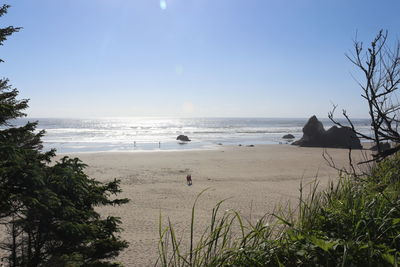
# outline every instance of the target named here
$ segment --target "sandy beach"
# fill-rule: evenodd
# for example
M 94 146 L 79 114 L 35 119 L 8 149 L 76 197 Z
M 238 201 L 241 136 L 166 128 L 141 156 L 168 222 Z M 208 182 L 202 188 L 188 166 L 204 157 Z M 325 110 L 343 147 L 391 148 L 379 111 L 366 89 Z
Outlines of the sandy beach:
M 160 213 L 164 219 L 169 217 L 174 225 L 179 236 L 188 232 L 192 206 L 196 197 L 202 190 L 209 188 L 199 200 L 195 217 L 197 231 L 202 232 L 209 222 L 212 209 L 220 200 L 227 199 L 222 208 L 238 210 L 247 219 L 255 220 L 266 213 L 271 212 L 277 204 L 289 201 L 295 203 L 299 195 L 299 186 L 302 179 L 305 184 L 317 178 L 322 187 L 337 176 L 338 172 L 327 165 L 322 156 L 323 148 L 304 148 L 287 145 L 259 145 L 254 147 L 222 146 L 214 150 L 200 150 L 169 152 L 132 152 L 82 153 L 69 155 L 78 157 L 88 165 L 87 174 L 101 181 L 105 181 L 115 178 L 120 179 L 123 192 L 120 196 L 129 198 L 131 202 L 120 207 L 112 208 L 103 208 L 99 211 L 104 215 L 110 214 L 121 217 L 124 230 L 122 237 L 130 243 L 130 247 L 123 251 L 118 259 L 127 266 L 153 266 L 157 258 L 158 226 Z M 348 151 L 344 149 L 327 149 L 338 166 L 346 166 L 348 162 Z M 193 185 L 189 187 L 186 183 L 186 174 L 192 174 Z M 360 159 L 362 151 L 358 150 L 352 152 L 355 159 Z

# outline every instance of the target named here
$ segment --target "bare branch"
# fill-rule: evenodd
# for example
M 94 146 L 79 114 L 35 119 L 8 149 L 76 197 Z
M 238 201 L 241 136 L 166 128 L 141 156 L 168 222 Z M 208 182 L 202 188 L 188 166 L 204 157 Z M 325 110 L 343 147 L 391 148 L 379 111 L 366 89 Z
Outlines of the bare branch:
M 364 77 L 363 81 L 354 78 L 362 90 L 361 96 L 367 101 L 373 134 L 369 136 L 358 131 L 344 109 L 342 114 L 350 126 L 351 130 L 359 137 L 372 141 L 376 144 L 377 152 L 372 158 L 363 162 L 366 163 L 373 161 L 378 161 L 399 151 L 400 149 L 400 135 L 398 131 L 400 123 L 399 119 L 400 105 L 396 93 L 400 84 L 400 42 L 398 41 L 393 50 L 387 46 L 388 32 L 380 30 L 367 49 L 363 49 L 363 43 L 356 40 L 353 41 L 354 51 L 345 56 L 360 70 Z M 335 104 L 332 111 L 328 113 L 329 119 L 337 126 L 344 127 L 338 120 L 334 119 L 334 113 L 337 107 Z M 395 146 L 383 151 L 382 142 L 388 142 Z

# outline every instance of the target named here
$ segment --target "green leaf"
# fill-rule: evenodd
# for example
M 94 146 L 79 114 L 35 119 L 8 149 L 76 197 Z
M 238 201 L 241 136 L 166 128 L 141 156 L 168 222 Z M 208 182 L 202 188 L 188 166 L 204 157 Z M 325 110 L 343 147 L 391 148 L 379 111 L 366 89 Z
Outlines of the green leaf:
M 309 239 L 313 244 L 322 249 L 325 251 L 327 251 L 334 247 L 339 242 L 335 241 L 328 241 L 321 239 L 318 238 L 314 236 L 310 236 Z
M 398 224 L 400 223 L 400 218 L 396 218 L 392 220 L 392 223 L 393 225 Z
M 395 264 L 395 257 L 393 255 L 387 254 L 382 254 L 382 258 L 392 265 L 394 266 Z

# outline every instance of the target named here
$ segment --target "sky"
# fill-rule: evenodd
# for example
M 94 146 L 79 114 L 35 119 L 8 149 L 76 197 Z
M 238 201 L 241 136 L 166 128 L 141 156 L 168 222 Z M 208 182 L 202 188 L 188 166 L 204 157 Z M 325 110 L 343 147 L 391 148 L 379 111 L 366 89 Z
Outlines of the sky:
M 29 117 L 148 117 L 308 117 L 314 114 L 326 118 L 334 103 L 340 109 L 346 109 L 352 118 L 368 117 L 367 106 L 360 96 L 361 91 L 352 77 L 359 73 L 344 55 L 352 51 L 355 37 L 367 45 L 381 28 L 389 31 L 389 45 L 400 40 L 399 0 L 164 0 L 13 0 L 3 2 L 11 5 L 9 13 L 0 19 L 0 26 L 20 26 L 24 29 L 13 35 L 0 50 L 0 57 L 6 61 L 0 65 L 1 77 L 7 77 L 20 92 L 20 97 L 30 99 Z

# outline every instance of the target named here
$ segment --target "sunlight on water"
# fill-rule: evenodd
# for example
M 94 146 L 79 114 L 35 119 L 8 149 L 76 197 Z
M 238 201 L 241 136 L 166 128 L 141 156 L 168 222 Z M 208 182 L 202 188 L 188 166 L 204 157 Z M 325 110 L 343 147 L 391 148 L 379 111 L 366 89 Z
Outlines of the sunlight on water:
M 195 149 L 216 146 L 221 142 L 225 145 L 252 144 L 277 144 L 281 142 L 284 134 L 291 133 L 297 138 L 302 137 L 302 128 L 308 119 L 282 119 L 260 118 L 109 118 L 87 119 L 62 119 L 54 118 L 50 119 L 40 118 L 38 130 L 45 129 L 44 144 L 46 149 L 55 148 L 60 152 L 110 151 L 157 150 Z M 368 135 L 369 124 L 367 120 L 355 121 L 356 126 Z M 176 137 L 181 134 L 188 135 L 192 142 L 183 145 L 176 141 Z M 327 119 L 321 119 L 326 129 L 332 125 Z M 29 120 L 34 121 L 34 118 L 18 120 L 18 124 L 22 125 Z

